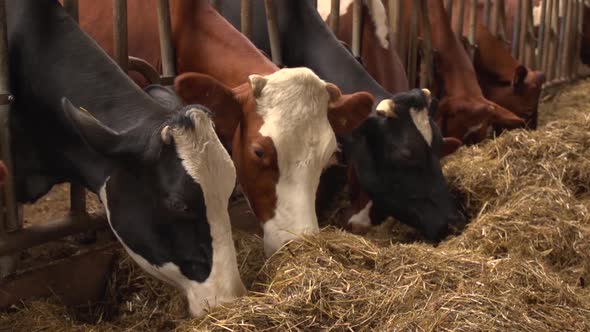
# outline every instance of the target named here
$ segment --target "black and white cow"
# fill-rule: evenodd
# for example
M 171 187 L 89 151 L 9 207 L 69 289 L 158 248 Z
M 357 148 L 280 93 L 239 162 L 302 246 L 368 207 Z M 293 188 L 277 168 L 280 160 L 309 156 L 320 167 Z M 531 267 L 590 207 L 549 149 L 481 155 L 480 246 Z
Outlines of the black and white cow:
M 409 105 L 420 103 L 415 91 L 406 97 L 395 97 L 380 86 L 333 35 L 318 13 L 311 0 L 276 0 L 277 18 L 281 42 L 283 61 L 289 67 L 304 66 L 310 68 L 323 79 L 335 83 L 345 93 L 364 91 L 370 92 L 375 97 L 374 112 L 356 131 L 351 137 L 339 139 L 348 142 L 343 149 L 353 167 L 349 181 L 360 184 L 361 193 L 353 193 L 352 211 L 347 222 L 354 229 L 357 225 L 362 227 L 382 222 L 386 216 L 390 215 L 407 224 L 415 226 L 431 241 L 440 240 L 447 232 L 447 226 L 460 220 L 459 212 L 442 174 L 439 158 L 443 143 L 446 143 L 446 150 L 460 145 L 460 141 L 443 139 L 425 108 L 403 107 L 403 111 L 394 109 L 396 104 L 401 105 L 399 98 L 414 99 Z M 271 54 L 265 15 L 264 1 L 253 0 L 252 42 L 267 54 Z M 238 29 L 240 24 L 240 3 L 236 1 L 220 1 L 220 13 Z M 388 117 L 384 114 L 396 114 L 400 116 Z M 356 153 L 348 150 L 354 146 Z
M 231 159 L 215 134 L 209 111 L 200 105 L 166 108 L 153 100 L 136 86 L 100 48 L 81 30 L 55 0 L 9 0 L 7 4 L 11 85 L 15 100 L 11 112 L 12 152 L 14 157 L 17 197 L 20 202 L 32 202 L 47 192 L 54 184 L 66 181 L 79 183 L 99 195 L 106 210 L 110 226 L 131 257 L 147 272 L 177 287 L 187 295 L 191 315 L 200 315 L 206 309 L 244 294 L 245 289 L 239 275 L 227 208 L 229 197 L 235 185 L 235 170 Z M 154 96 L 171 95 L 163 87 L 151 87 L 149 91 Z

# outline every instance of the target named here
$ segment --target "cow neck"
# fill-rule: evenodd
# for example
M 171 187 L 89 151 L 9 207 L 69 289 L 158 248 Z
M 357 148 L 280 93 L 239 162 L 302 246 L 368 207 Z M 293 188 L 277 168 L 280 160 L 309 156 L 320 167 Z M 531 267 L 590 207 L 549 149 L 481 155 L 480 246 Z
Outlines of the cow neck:
M 428 12 L 431 23 L 431 27 L 433 47 L 441 54 L 437 58 L 437 69 L 444 84 L 444 90 L 449 96 L 463 94 L 482 96 L 482 92 L 477 81 L 475 71 L 472 64 L 459 40 L 455 35 L 451 28 L 442 0 L 429 0 Z
M 125 134 L 130 142 L 148 147 L 153 140 L 160 137 L 154 129 L 159 127 L 170 113 L 149 98 L 78 26 L 57 3 L 47 1 L 23 0 L 7 3 L 9 36 L 11 56 L 11 74 L 14 92 L 27 117 L 36 117 L 47 122 L 32 124 L 39 142 L 44 147 L 58 151 L 56 156 L 48 161 L 58 174 L 68 173 L 75 169 L 91 189 L 96 190 L 98 182 L 111 167 L 106 159 L 97 155 L 79 141 L 71 142 L 72 138 L 65 132 L 54 130 L 64 126 L 58 122 L 62 112 L 61 99 L 64 95 L 76 106 L 82 107 L 111 129 Z M 19 93 L 26 94 L 28 98 L 20 98 Z M 65 139 L 71 141 L 64 146 Z
M 254 74 L 265 75 L 273 73 L 280 69 L 267 58 L 245 37 L 211 7 L 207 0 L 180 0 L 172 2 L 173 34 L 175 39 L 179 72 L 186 72 L 193 71 L 210 75 L 225 84 L 232 87 L 237 86 L 248 80 L 249 75 Z
M 296 54 L 301 54 L 301 58 L 293 59 L 295 63 L 308 67 L 324 79 L 337 85 L 346 94 L 354 93 L 360 91 L 367 91 L 375 97 L 374 107 L 383 99 L 391 98 L 392 95 L 381 86 L 369 75 L 365 69 L 335 37 L 317 12 L 311 1 L 281 1 L 282 9 L 290 13 L 289 30 L 289 38 L 282 38 L 290 41 L 282 48 L 289 47 L 291 43 L 296 46 L 297 50 L 282 52 L 285 59 Z
M 477 38 L 476 40 L 478 47 L 474 61 L 475 65 L 478 69 L 483 71 L 491 78 L 503 81 L 511 81 L 515 71 L 519 64 L 512 56 L 501 40 L 494 36 L 482 25 L 479 24 L 477 26 Z

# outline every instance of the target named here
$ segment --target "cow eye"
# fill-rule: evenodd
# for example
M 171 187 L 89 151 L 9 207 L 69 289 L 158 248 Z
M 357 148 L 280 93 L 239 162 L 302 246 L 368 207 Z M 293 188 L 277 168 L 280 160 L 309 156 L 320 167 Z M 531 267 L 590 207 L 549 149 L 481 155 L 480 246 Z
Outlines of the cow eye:
M 171 199 L 167 201 L 169 207 L 173 210 L 180 212 L 186 212 L 189 210 L 187 204 L 186 204 L 182 201 L 178 199 Z
M 258 147 L 254 149 L 254 151 L 257 157 L 260 158 L 264 157 L 264 150 L 262 148 Z

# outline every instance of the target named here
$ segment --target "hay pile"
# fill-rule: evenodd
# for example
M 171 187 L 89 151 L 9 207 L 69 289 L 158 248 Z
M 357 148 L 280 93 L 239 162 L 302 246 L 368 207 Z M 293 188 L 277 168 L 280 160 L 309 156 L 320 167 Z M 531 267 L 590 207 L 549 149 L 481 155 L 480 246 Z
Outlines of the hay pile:
M 12 331 L 167 331 L 315 331 L 320 330 L 351 331 L 406 331 L 429 330 L 479 331 L 590 331 L 590 292 L 586 287 L 590 274 L 590 118 L 590 96 L 576 89 L 574 95 L 585 100 L 572 99 L 572 93 L 567 92 L 564 102 L 570 110 L 566 118 L 548 124 L 536 132 L 513 131 L 475 147 L 464 148 L 445 162 L 444 171 L 471 221 L 460 235 L 451 236 L 437 247 L 417 242 L 405 244 L 416 236 L 390 222 L 368 237 L 360 237 L 328 227 L 318 236 L 309 237 L 290 244 L 264 263 L 260 238 L 244 233 L 234 233 L 242 277 L 251 291 L 248 296 L 214 310 L 207 316 L 197 319 L 187 319 L 183 298 L 173 289 L 146 275 L 128 258 L 122 259 L 114 272 L 104 304 L 82 309 L 66 309 L 53 300 L 30 302 L 8 313 L 0 314 L 0 327 Z M 590 88 L 590 83 L 584 82 L 579 90 Z M 559 97 L 551 101 L 556 108 L 560 101 Z

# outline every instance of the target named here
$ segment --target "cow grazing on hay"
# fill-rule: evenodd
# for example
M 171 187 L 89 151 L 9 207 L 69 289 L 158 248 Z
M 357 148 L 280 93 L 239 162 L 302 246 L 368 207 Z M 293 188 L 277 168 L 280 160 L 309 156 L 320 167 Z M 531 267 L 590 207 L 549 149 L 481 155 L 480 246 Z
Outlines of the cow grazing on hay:
M 191 315 L 200 315 L 206 309 L 246 293 L 239 275 L 227 208 L 229 197 L 235 185 L 235 170 L 230 158 L 214 131 L 211 112 L 203 106 L 193 105 L 171 109 L 164 108 L 139 89 L 97 45 L 85 34 L 55 0 L 7 0 L 8 35 L 11 85 L 15 98 L 11 113 L 12 151 L 14 157 L 17 198 L 20 202 L 32 202 L 47 192 L 54 184 L 66 181 L 77 183 L 100 195 L 112 230 L 131 256 L 144 270 L 178 288 L 187 295 Z M 167 94 L 165 89 L 152 87 L 161 94 Z

